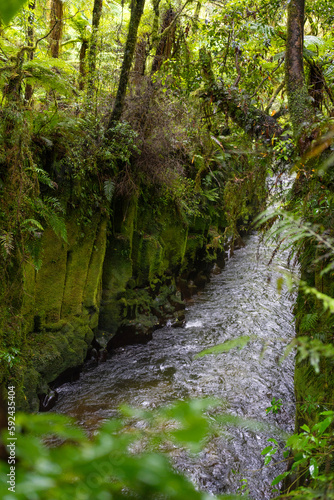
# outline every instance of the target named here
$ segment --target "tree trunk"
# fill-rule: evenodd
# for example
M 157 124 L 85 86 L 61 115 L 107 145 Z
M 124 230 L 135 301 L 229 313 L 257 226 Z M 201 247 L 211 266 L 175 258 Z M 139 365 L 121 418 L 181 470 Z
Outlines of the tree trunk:
M 215 78 L 212 68 L 212 60 L 210 52 L 202 48 L 199 53 L 199 58 L 202 69 L 202 76 L 206 83 L 208 90 L 200 96 L 208 103 L 216 103 L 219 110 L 226 114 L 239 126 L 251 136 L 261 139 L 265 142 L 281 135 L 283 131 L 275 119 L 259 109 L 253 106 L 249 100 L 242 98 L 238 90 L 232 87 L 227 88 L 221 83 L 219 87 L 215 82 Z
M 63 23 L 63 2 L 60 0 L 52 0 L 51 6 L 50 19 L 50 29 L 52 29 L 49 39 L 49 44 L 51 56 L 58 59 L 60 51 L 60 43 L 62 35 Z
M 81 46 L 79 58 L 79 75 L 80 73 L 79 82 L 79 90 L 84 90 L 86 71 L 86 55 L 88 47 L 88 40 L 83 40 Z
M 236 89 L 220 87 L 212 90 L 207 96 L 212 102 L 216 102 L 219 109 L 228 114 L 231 119 L 251 136 L 264 141 L 267 142 L 271 141 L 273 137 L 278 137 L 282 134 L 283 130 L 277 122 L 275 118 L 269 115 L 252 105 L 251 102 L 241 98 L 240 94 Z
M 36 3 L 35 0 L 30 0 L 28 6 L 29 10 L 28 19 L 28 25 L 27 34 L 28 42 L 27 44 L 32 47 L 34 44 L 34 22 L 35 16 L 34 12 Z M 33 89 L 31 85 L 27 84 L 25 88 L 25 102 L 29 102 L 32 97 L 33 93 Z M 34 56 L 34 52 L 32 50 L 28 52 L 28 60 L 32 60 Z
M 135 59 L 133 72 L 134 74 L 133 80 L 135 84 L 139 83 L 143 79 L 140 77 L 144 76 L 145 72 L 146 63 L 147 55 L 147 45 L 148 45 L 146 40 L 142 38 L 137 43 L 135 51 Z
M 140 21 L 144 8 L 145 0 L 133 0 L 131 7 L 131 14 L 124 54 L 119 83 L 115 103 L 108 125 L 111 129 L 115 123 L 120 120 L 124 106 L 127 87 L 129 79 L 129 75 L 133 59 L 137 38 L 137 34 Z
M 94 0 L 94 4 L 92 18 L 92 33 L 90 41 L 88 56 L 88 71 L 87 94 L 87 103 L 93 97 L 96 89 L 96 70 L 97 48 L 98 33 L 99 27 L 102 11 L 103 4 L 103 0 Z
M 289 0 L 288 8 L 287 32 L 285 66 L 286 82 L 288 97 L 288 102 L 290 117 L 293 127 L 294 135 L 298 145 L 299 153 L 304 154 L 309 147 L 312 139 L 309 128 L 313 120 L 313 112 L 310 103 L 305 81 L 303 62 L 304 15 L 305 0 Z
M 159 25 L 160 12 L 159 8 L 161 0 L 153 0 L 154 19 L 153 22 L 152 31 L 151 35 L 152 39 L 151 48 L 155 49 L 157 45 L 159 37 L 158 35 Z
M 159 70 L 163 62 L 169 58 L 171 53 L 175 32 L 175 24 L 173 29 L 160 39 L 152 65 L 152 69 L 151 72 L 152 74 Z M 171 25 L 174 20 L 176 14 L 172 9 L 168 9 L 166 12 L 162 23 L 161 32 L 162 33 Z

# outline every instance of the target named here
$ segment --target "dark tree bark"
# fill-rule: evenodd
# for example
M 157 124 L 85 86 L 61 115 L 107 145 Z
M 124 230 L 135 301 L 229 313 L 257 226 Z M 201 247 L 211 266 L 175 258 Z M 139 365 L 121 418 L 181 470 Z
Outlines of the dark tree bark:
M 135 53 L 135 57 L 134 68 L 133 70 L 134 76 L 133 80 L 135 83 L 140 82 L 141 78 L 145 73 L 146 62 L 147 56 L 147 46 L 148 44 L 146 40 L 142 38 L 142 39 L 138 41 L 136 46 Z
M 35 12 L 34 14 L 36 4 L 35 0 L 30 0 L 28 6 L 29 10 L 28 19 L 28 27 L 27 31 L 28 45 L 32 47 L 33 47 L 34 43 L 34 26 Z M 27 83 L 25 90 L 25 102 L 29 102 L 32 97 L 33 93 L 33 89 L 31 85 Z M 32 60 L 34 56 L 34 52 L 29 50 L 28 55 L 28 60 Z
M 94 4 L 92 18 L 92 33 L 89 46 L 88 59 L 88 72 L 87 93 L 87 97 L 88 101 L 92 98 L 96 89 L 96 69 L 97 49 L 98 33 L 101 16 L 102 14 L 103 0 L 94 0 Z
M 131 14 L 124 54 L 119 83 L 115 103 L 111 116 L 107 127 L 112 128 L 115 123 L 120 120 L 124 106 L 127 87 L 129 79 L 129 76 L 134 54 L 137 38 L 137 34 L 140 21 L 144 8 L 145 0 L 133 0 L 131 6 Z
M 316 63 L 310 63 L 309 83 L 308 81 L 309 94 L 312 99 L 312 103 L 313 107 L 320 110 L 322 108 L 322 104 L 324 95 L 324 80 L 322 75 L 322 71 Z
M 176 30 L 175 23 L 170 31 L 162 37 L 159 42 L 154 59 L 152 64 L 152 68 L 151 72 L 152 74 L 159 70 L 163 62 L 170 57 L 175 34 L 175 28 Z M 170 27 L 174 20 L 176 15 L 172 9 L 168 9 L 165 14 L 163 20 L 161 30 L 162 34 L 166 29 Z
M 50 29 L 52 29 L 49 40 L 50 51 L 52 58 L 58 58 L 60 51 L 60 43 L 62 35 L 63 25 L 63 4 L 61 0 L 52 0 L 51 6 L 50 19 Z
M 298 146 L 300 154 L 304 154 L 309 147 L 313 138 L 308 130 L 313 120 L 313 111 L 310 103 L 305 80 L 303 62 L 304 15 L 305 4 L 305 0 L 291 0 L 288 4 L 287 38 L 286 43 L 285 71 L 286 73 L 286 85 L 288 96 L 288 102 L 290 117 L 293 127 L 294 133 Z

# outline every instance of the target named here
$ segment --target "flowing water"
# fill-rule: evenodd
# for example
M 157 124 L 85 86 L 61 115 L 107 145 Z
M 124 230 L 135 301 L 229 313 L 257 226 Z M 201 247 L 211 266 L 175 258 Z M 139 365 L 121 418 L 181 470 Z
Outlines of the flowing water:
M 293 432 L 294 416 L 293 355 L 280 362 L 286 343 L 294 337 L 292 308 L 294 300 L 284 288 L 280 293 L 277 288 L 280 267 L 285 268 L 282 256 L 275 259 L 275 266 L 267 266 L 272 251 L 259 242 L 259 237 L 254 234 L 246 238 L 246 247 L 236 251 L 221 274 L 213 276 L 205 290 L 196 297 L 186 312 L 186 324 L 184 328 L 165 327 L 153 333 L 153 339 L 145 345 L 134 345 L 116 349 L 111 358 L 93 370 L 82 374 L 77 382 L 64 385 L 58 389 L 59 399 L 54 411 L 74 416 L 83 427 L 92 432 L 106 419 L 115 416 L 119 405 L 126 404 L 138 407 L 153 408 L 178 400 L 210 396 L 223 399 L 226 413 L 270 423 L 287 432 Z M 229 427 L 226 433 L 212 437 L 198 457 L 189 457 L 181 450 L 172 456 L 176 467 L 183 471 L 201 488 L 213 493 L 237 492 L 243 478 L 247 479 L 251 497 L 256 500 L 272 498 L 270 481 L 284 470 L 284 465 L 277 463 L 272 467 L 263 468 L 264 459 L 260 451 L 268 445 L 267 439 L 275 435 L 275 430 L 254 431 L 249 428 Z M 243 335 L 256 337 L 245 348 L 194 359 L 194 355 L 202 350 Z M 278 413 L 265 415 L 273 397 L 283 399 L 283 409 Z M 279 462 L 283 456 L 278 456 L 274 462 Z

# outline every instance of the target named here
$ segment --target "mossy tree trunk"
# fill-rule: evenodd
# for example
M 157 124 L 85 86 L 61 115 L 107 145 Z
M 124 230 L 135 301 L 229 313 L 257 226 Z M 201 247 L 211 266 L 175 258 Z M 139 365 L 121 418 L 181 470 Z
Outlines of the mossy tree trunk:
M 313 118 L 313 111 L 311 106 L 305 81 L 303 62 L 304 17 L 305 4 L 305 0 L 291 0 L 288 4 L 287 36 L 286 43 L 285 71 L 286 77 L 286 85 L 288 96 L 288 102 L 290 118 L 293 126 L 294 135 L 298 145 L 299 153 L 304 154 L 311 144 L 312 137 L 309 131 Z
M 166 34 L 162 36 L 159 42 L 154 59 L 152 64 L 152 68 L 151 72 L 152 74 L 159 70 L 163 62 L 169 58 L 171 54 L 171 51 L 174 40 L 175 34 L 175 24 L 174 20 L 176 15 L 173 9 L 168 9 L 165 13 L 162 24 L 161 29 L 162 34 L 170 27 L 171 27 Z
M 154 17 L 151 36 L 152 41 L 151 44 L 151 48 L 156 49 L 158 42 L 159 38 L 158 33 L 159 28 L 160 8 L 159 10 L 161 0 L 153 0 L 152 5 L 153 5 Z
M 96 88 L 96 71 L 97 49 L 98 33 L 102 11 L 103 4 L 103 0 L 94 0 L 93 12 L 92 17 L 92 33 L 89 46 L 88 59 L 88 71 L 87 94 L 87 103 L 92 98 L 95 92 Z
M 218 86 L 215 82 L 215 77 L 212 68 L 212 61 L 211 54 L 204 49 L 201 49 L 199 55 L 202 71 L 202 75 L 207 85 L 208 89 L 202 96 L 207 104 L 216 103 L 219 110 L 226 114 L 239 126 L 243 129 L 251 136 L 261 139 L 265 142 L 271 140 L 274 136 L 277 137 L 282 134 L 282 129 L 274 117 L 269 115 L 252 105 L 250 99 L 242 98 L 238 90 L 232 87 L 226 88 L 222 83 Z
M 51 4 L 50 19 L 50 29 L 52 29 L 49 39 L 50 53 L 53 58 L 58 58 L 60 51 L 60 44 L 62 36 L 63 26 L 63 14 L 64 16 L 63 2 L 60 0 L 52 0 Z
M 28 17 L 27 40 L 29 46 L 32 47 L 34 44 L 34 23 L 35 15 L 34 13 L 36 4 L 35 0 L 30 0 L 28 6 L 29 12 Z M 29 102 L 32 97 L 33 93 L 33 89 L 31 85 L 27 84 L 25 88 L 25 102 Z M 32 50 L 28 52 L 28 59 L 32 60 L 34 56 L 34 51 Z
M 135 51 L 135 58 L 134 67 L 133 74 L 134 72 L 133 81 L 136 85 L 137 84 L 141 82 L 141 77 L 144 76 L 145 72 L 147 55 L 147 46 L 148 46 L 147 42 L 148 41 L 143 38 L 142 37 L 137 43 Z
M 79 82 L 79 89 L 81 90 L 85 89 L 84 88 L 86 73 L 86 58 L 87 50 L 89 45 L 88 40 L 84 39 L 82 42 L 80 50 L 79 59 L 79 75 L 80 73 Z
M 116 98 L 113 110 L 108 125 L 111 129 L 115 123 L 120 120 L 124 106 L 130 71 L 133 60 L 136 44 L 139 24 L 144 10 L 145 0 L 133 0 L 131 6 L 131 14 L 124 54 L 124 56 L 121 71 Z

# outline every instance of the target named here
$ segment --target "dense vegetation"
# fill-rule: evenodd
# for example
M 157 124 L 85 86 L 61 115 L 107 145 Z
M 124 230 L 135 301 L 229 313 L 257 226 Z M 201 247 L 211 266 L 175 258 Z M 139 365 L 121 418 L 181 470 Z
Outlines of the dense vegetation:
M 298 394 L 297 432 L 287 443 L 295 455 L 288 495 L 304 498 L 333 498 L 333 436 L 331 432 L 333 416 L 332 348 L 333 330 L 333 207 L 334 203 L 333 148 L 334 79 L 333 44 L 334 7 L 330 2 L 294 0 L 288 2 L 259 0 L 176 2 L 133 0 L 129 5 L 119 1 L 39 0 L 11 0 L 0 6 L 0 145 L 0 355 L 2 384 L 20 384 L 21 370 L 29 363 L 37 332 L 53 337 L 52 320 L 67 335 L 73 334 L 58 316 L 32 315 L 28 283 L 52 261 L 45 248 L 45 239 L 71 245 L 104 221 L 110 232 L 119 225 L 118 253 L 126 257 L 136 244 L 129 232 L 138 203 L 150 205 L 158 222 L 168 213 L 186 231 L 202 224 L 210 238 L 205 248 L 207 260 L 212 260 L 228 240 L 234 240 L 265 206 L 267 174 L 279 177 L 292 170 L 296 176 L 292 191 L 284 205 L 274 214 L 263 216 L 262 227 L 272 227 L 279 245 L 291 245 L 291 260 L 301 264 L 302 278 L 296 309 L 298 336 L 293 344 L 301 357 L 296 374 L 296 386 Z M 46 498 L 48 490 L 57 498 L 155 498 L 160 494 L 169 498 L 207 498 L 168 468 L 167 461 L 150 454 L 140 458 L 126 453 L 137 436 L 118 435 L 121 423 L 108 424 L 92 444 L 60 421 L 54 422 L 54 432 L 79 442 L 77 448 L 66 444 L 60 461 L 58 450 L 43 451 L 39 440 L 29 434 L 22 439 L 21 460 L 22 487 L 16 498 Z M 204 416 L 195 413 L 207 406 L 190 406 L 169 415 L 186 426 L 180 441 L 186 441 L 197 425 L 199 430 L 194 440 L 200 441 L 209 430 Z M 112 452 L 121 458 L 108 466 L 105 476 L 98 478 L 98 486 L 74 491 L 92 459 L 101 460 Z M 161 261 L 150 267 L 141 305 L 145 315 L 149 309 L 147 296 L 171 281 Z M 138 229 L 148 248 L 158 248 L 158 231 L 171 231 L 160 221 L 148 236 L 144 225 Z M 22 416 L 21 427 L 36 432 L 44 420 Z M 130 289 L 121 299 L 128 309 L 134 304 Z M 56 478 L 71 462 L 74 468 L 58 482 Z M 267 464 L 276 449 L 276 443 L 265 450 Z M 90 336 L 85 324 L 77 324 L 85 339 Z M 34 449 L 33 460 L 28 459 L 27 450 Z M 88 326 L 97 329 L 95 318 Z M 94 291 L 92 303 L 99 302 Z M 95 232 L 92 245 L 99 241 Z

